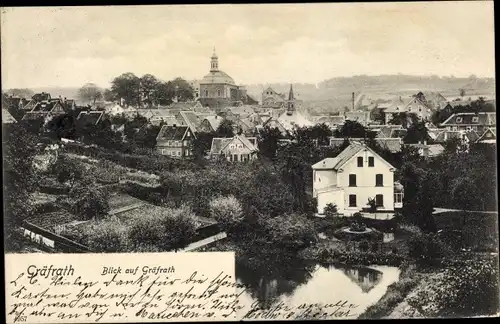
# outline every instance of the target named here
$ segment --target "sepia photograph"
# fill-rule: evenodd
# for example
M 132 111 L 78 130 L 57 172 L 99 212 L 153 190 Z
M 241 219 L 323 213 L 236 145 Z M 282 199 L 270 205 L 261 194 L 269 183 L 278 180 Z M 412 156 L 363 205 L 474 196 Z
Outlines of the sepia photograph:
M 493 1 L 419 2 L 97 6 L 1 8 L 2 126 L 4 243 L 6 260 L 6 311 L 8 323 L 107 323 L 155 321 L 244 320 L 382 319 L 488 317 L 499 316 L 499 258 L 494 17 Z

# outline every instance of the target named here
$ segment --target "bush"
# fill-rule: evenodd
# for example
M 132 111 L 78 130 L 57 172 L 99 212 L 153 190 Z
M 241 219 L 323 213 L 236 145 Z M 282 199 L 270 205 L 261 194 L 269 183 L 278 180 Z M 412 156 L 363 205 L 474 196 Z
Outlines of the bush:
M 126 227 L 117 220 L 115 219 L 98 222 L 92 226 L 86 227 L 84 233 L 86 245 L 95 252 L 108 252 L 112 253 L 117 252 L 125 252 L 127 245 Z
M 130 243 L 135 252 L 136 249 L 142 249 L 146 246 L 156 246 L 157 250 L 166 251 L 174 249 L 176 250 L 184 247 L 191 242 L 196 233 L 197 223 L 193 214 L 189 207 L 184 206 L 178 209 L 161 208 L 157 208 L 140 218 L 133 219 L 130 227 L 129 236 Z
M 69 196 L 75 200 L 73 208 L 75 214 L 79 216 L 81 220 L 99 219 L 105 216 L 109 211 L 108 195 L 107 191 L 101 188 L 97 187 L 93 185 L 87 186 L 80 186 L 73 189 Z
M 424 289 L 421 289 L 408 301 L 417 307 L 425 307 L 430 314 L 434 317 L 465 317 L 496 314 L 497 310 L 499 297 L 498 292 L 498 262 L 496 258 L 495 259 L 459 261 L 452 265 L 448 265 L 444 270 L 439 273 L 431 275 L 429 282 Z
M 267 234 L 267 240 L 272 246 L 294 250 L 298 250 L 302 248 L 310 246 L 313 243 L 317 241 L 314 228 L 306 217 L 302 215 L 293 214 L 291 215 L 283 215 L 267 220 L 263 225 Z
M 325 206 L 324 211 L 325 217 L 332 218 L 337 215 L 338 210 L 337 205 L 330 203 L 329 203 Z
M 409 257 L 424 262 L 424 263 L 447 256 L 451 255 L 451 252 L 448 246 L 441 241 L 436 234 L 430 233 L 420 233 L 411 236 L 408 242 L 408 249 Z
M 233 196 L 231 195 L 227 197 L 220 197 L 213 199 L 210 203 L 210 213 L 211 217 L 218 221 L 224 230 L 231 231 L 237 227 L 244 218 L 242 212 L 242 207 L 238 200 Z

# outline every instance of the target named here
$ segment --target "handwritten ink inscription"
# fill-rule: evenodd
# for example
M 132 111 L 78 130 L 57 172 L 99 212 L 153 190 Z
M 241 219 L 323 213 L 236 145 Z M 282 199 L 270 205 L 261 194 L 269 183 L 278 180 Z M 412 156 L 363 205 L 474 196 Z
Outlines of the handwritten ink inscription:
M 207 271 L 193 262 L 187 267 L 177 267 L 173 261 L 171 265 L 160 266 L 138 265 L 134 267 L 114 266 L 91 266 L 33 263 L 16 272 L 10 271 L 7 278 L 6 310 L 8 323 L 99 322 L 185 321 L 236 320 L 238 312 L 244 307 L 238 302 L 238 295 L 245 291 L 245 288 L 237 284 L 234 277 L 234 267 L 212 265 Z
M 126 266 L 119 262 L 114 266 L 83 265 L 77 262 L 64 264 L 63 262 L 45 263 L 39 262 L 7 269 L 6 292 L 7 323 L 52 323 L 131 322 L 200 321 L 273 320 L 355 318 L 357 305 L 344 300 L 329 304 L 317 303 L 313 304 L 285 305 L 281 300 L 264 309 L 259 301 L 251 302 L 248 297 L 253 292 L 236 281 L 234 271 L 234 255 L 230 259 L 223 265 L 208 262 L 196 263 L 191 261 L 187 266 L 178 266 L 174 261 L 167 265 L 157 266 L 142 265 Z M 103 256 L 94 256 L 96 265 L 102 263 Z M 50 260 L 52 256 L 45 256 L 45 261 Z M 90 262 L 94 259 L 82 257 Z

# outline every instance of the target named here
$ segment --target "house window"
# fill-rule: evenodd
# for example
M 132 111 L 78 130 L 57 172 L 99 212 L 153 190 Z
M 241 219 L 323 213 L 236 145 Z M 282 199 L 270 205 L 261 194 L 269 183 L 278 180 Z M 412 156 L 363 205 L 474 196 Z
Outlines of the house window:
M 205 90 L 205 97 L 208 97 L 208 90 Z
M 475 116 L 473 117 L 472 118 L 472 122 L 476 123 L 479 122 L 479 117 Z
M 370 167 L 374 167 L 374 157 L 369 157 L 368 160 L 368 166 Z
M 222 96 L 221 95 L 221 91 L 219 90 L 217 90 L 218 97 Z
M 190 137 L 190 132 L 187 132 L 186 136 L 189 137 Z
M 402 203 L 403 199 L 403 193 L 395 193 L 394 196 L 394 202 L 397 203 Z
M 359 167 L 363 167 L 363 157 L 357 157 L 357 166 Z
M 461 123 L 463 119 L 461 118 L 463 117 L 457 117 L 456 119 L 456 123 Z
M 356 187 L 356 175 L 354 174 L 350 174 L 349 177 L 349 187 Z
M 177 151 L 177 155 L 180 156 L 181 155 L 181 151 Z
M 376 186 L 379 187 L 383 186 L 383 174 L 376 174 Z
M 235 154 L 233 156 L 233 161 L 236 162 L 238 161 L 238 156 L 239 155 Z
M 379 194 L 378 193 L 375 197 L 375 202 L 377 207 L 383 207 L 383 195 Z
M 349 195 L 349 207 L 356 207 L 357 203 L 356 205 L 356 195 Z
M 313 172 L 314 182 L 318 181 L 316 179 L 316 172 L 315 171 Z

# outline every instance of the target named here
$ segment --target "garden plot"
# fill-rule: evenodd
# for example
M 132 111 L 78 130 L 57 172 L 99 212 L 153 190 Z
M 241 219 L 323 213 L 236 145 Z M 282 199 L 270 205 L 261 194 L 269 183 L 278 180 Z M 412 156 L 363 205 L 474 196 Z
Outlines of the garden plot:
M 118 192 L 110 194 L 110 196 L 108 202 L 109 204 L 110 212 L 112 212 L 116 210 L 120 210 L 125 208 L 134 206 L 139 205 L 145 203 L 141 200 L 126 194 Z

